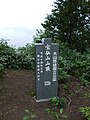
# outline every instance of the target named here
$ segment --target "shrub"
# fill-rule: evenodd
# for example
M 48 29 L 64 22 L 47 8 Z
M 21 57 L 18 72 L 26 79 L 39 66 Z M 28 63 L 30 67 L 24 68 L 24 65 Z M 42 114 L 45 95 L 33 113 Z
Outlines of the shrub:
M 60 46 L 59 61 L 59 66 L 58 64 L 59 68 L 58 70 L 59 74 L 59 79 L 62 83 L 63 81 L 65 82 L 67 81 L 70 75 L 72 75 L 76 76 L 80 79 L 83 84 L 89 84 L 90 82 L 89 80 L 90 76 L 90 49 L 86 49 L 88 50 L 82 53 L 75 51 L 77 50 L 72 50 L 67 47 L 67 45 L 61 44 Z
M 34 56 L 35 54 L 34 45 L 29 45 L 28 43 L 25 47 L 21 47 L 17 49 L 10 46 L 9 46 L 5 40 L 1 40 L 0 43 L 0 62 L 5 68 L 10 69 L 18 69 L 22 68 L 27 69 L 34 69 L 35 67 L 35 56 Z
M 75 51 L 77 50 L 72 50 L 66 45 L 68 44 L 65 44 L 61 43 L 60 45 L 59 58 L 58 71 L 59 77 L 58 77 L 60 82 L 64 82 L 68 81 L 68 80 L 71 74 L 72 75 L 76 76 L 81 80 L 82 84 L 86 84 L 85 85 L 90 83 L 89 79 L 90 77 L 90 49 L 87 49 L 86 51 L 82 53 Z M 33 69 L 34 71 L 35 67 L 35 49 L 34 44 L 27 44 L 26 46 L 22 47 L 21 47 L 17 49 L 13 47 L 9 46 L 6 40 L 2 39 L 1 41 L 0 39 L 0 65 L 1 63 L 3 67 L 9 69 L 22 69 L 20 68 L 29 69 Z

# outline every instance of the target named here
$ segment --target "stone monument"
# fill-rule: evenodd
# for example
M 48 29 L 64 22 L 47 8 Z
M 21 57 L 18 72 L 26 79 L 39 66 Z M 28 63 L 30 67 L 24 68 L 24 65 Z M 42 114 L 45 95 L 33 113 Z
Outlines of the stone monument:
M 44 38 L 43 40 L 42 38 L 42 43 L 39 43 L 35 45 L 36 53 L 36 82 L 35 80 L 36 84 L 35 86 L 36 88 L 36 102 L 38 102 L 47 101 L 54 97 L 57 97 L 58 85 L 58 55 L 59 45 L 55 43 L 52 43 L 50 38 Z

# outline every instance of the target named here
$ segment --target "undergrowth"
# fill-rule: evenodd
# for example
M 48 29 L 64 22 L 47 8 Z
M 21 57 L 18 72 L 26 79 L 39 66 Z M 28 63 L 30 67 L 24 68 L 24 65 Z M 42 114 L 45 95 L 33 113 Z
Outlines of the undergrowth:
M 85 85 L 89 84 L 90 83 L 89 78 L 90 80 L 90 49 L 88 49 L 84 52 L 82 53 L 75 51 L 77 50 L 72 50 L 68 48 L 68 46 L 62 43 L 60 45 L 59 59 L 58 62 L 58 80 L 61 82 L 67 82 L 69 78 L 71 75 L 76 76 L 80 79 L 82 84 Z M 2 76 L 4 72 L 4 69 L 23 69 L 21 68 L 27 69 L 31 69 L 35 70 L 35 45 L 33 44 L 27 44 L 26 46 L 22 47 L 21 47 L 17 49 L 8 45 L 7 41 L 3 39 L 1 39 L 0 42 L 0 76 Z

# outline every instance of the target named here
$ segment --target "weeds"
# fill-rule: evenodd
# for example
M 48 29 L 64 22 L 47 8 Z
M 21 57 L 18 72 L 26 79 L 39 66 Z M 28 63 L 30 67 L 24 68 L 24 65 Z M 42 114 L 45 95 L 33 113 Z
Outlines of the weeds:
M 52 109 L 46 109 L 46 110 L 48 113 L 49 114 L 53 116 L 54 118 L 54 120 L 62 120 L 62 118 L 65 119 L 68 117 L 64 114 L 63 109 L 62 107 L 59 111 L 59 112 L 54 108 Z
M 63 108 L 65 105 L 65 99 L 64 98 L 54 97 L 53 97 L 50 102 L 53 106 Z
M 26 114 L 24 118 L 23 116 L 23 120 L 31 120 L 36 118 L 37 116 L 33 110 L 29 110 L 27 109 L 25 110 Z
M 64 114 L 63 109 L 64 105 L 65 107 L 65 102 L 64 98 L 61 98 L 55 97 L 53 98 L 52 98 L 50 102 L 52 106 L 52 108 L 49 108 L 45 110 L 49 113 L 47 114 L 49 114 L 53 116 L 55 120 L 62 120 L 62 118 L 66 118 L 68 117 Z M 58 111 L 58 109 L 59 109 L 59 110 Z
M 90 92 L 88 93 L 84 93 L 84 96 L 88 98 L 90 98 Z
M 86 119 L 86 120 L 90 120 L 90 107 L 80 107 L 79 109 L 80 111 Z

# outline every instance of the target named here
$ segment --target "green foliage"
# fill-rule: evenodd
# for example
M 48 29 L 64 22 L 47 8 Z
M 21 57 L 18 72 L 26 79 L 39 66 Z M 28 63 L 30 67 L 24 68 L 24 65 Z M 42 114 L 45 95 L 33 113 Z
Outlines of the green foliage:
M 42 24 L 45 30 L 44 31 L 40 30 L 41 31 L 37 30 L 36 36 L 34 36 L 34 40 L 35 42 L 39 39 L 40 40 L 39 43 L 43 37 L 47 37 L 52 38 L 52 41 L 58 43 L 59 43 L 60 50 L 59 51 L 59 55 L 58 74 L 58 78 L 60 82 L 67 82 L 71 74 L 72 75 L 77 76 L 81 81 L 83 85 L 86 85 L 90 83 L 90 34 L 90 23 L 89 25 L 90 9 L 89 10 L 90 1 L 88 0 L 83 0 L 85 1 L 79 0 L 56 0 L 54 3 L 54 9 L 52 9 L 52 13 L 46 17 L 45 21 Z
M 68 81 L 68 79 L 70 76 L 67 71 L 64 71 L 66 70 L 62 68 L 58 68 L 58 75 L 59 73 L 58 78 L 60 81 L 61 82 L 63 83 Z
M 90 1 L 88 0 L 56 0 L 54 3 L 54 9 L 52 9 L 52 12 L 49 16 L 48 14 L 45 20 L 43 24 L 42 22 L 42 26 L 43 26 L 45 30 L 44 34 L 46 34 L 46 36 L 53 39 L 53 41 L 55 41 L 59 43 L 62 42 L 63 44 L 63 42 L 68 44 L 69 48 L 76 49 L 78 50 L 76 51 L 83 51 L 90 47 L 90 22 L 89 24 L 90 11 L 89 7 L 90 5 Z
M 26 112 L 26 116 L 22 118 L 24 119 L 22 120 L 31 120 L 36 118 L 37 116 L 33 110 L 30 110 L 26 109 L 25 112 Z
M 85 93 L 84 92 L 84 96 L 88 98 L 90 98 L 90 92 L 88 93 L 89 92 Z
M 33 97 L 37 96 L 36 95 L 35 90 L 32 91 L 28 94 Z
M 54 120 L 59 120 L 66 119 L 68 117 L 64 114 L 63 109 L 62 107 L 59 111 L 59 112 L 54 108 L 50 109 L 46 109 L 47 112 L 54 117 Z
M 51 99 L 50 103 L 55 106 L 61 108 L 63 108 L 65 105 L 65 100 L 66 99 L 62 98 L 55 97 Z
M 49 113 L 47 114 L 49 114 L 53 116 L 55 120 L 61 120 L 66 118 L 68 117 L 64 114 L 63 110 L 63 106 L 64 107 L 66 103 L 64 98 L 54 97 L 53 97 L 50 102 L 52 106 L 52 108 L 49 108 L 45 110 Z
M 21 67 L 27 69 L 35 69 L 35 49 L 34 44 L 30 45 L 28 44 L 24 47 L 22 47 L 18 49 L 18 53 L 21 57 L 22 58 L 21 63 Z
M 79 107 L 80 111 L 84 116 L 87 120 L 90 120 L 90 107 L 80 107 L 80 109 Z
M 59 61 L 58 68 L 58 78 L 60 82 L 67 82 L 71 74 L 72 75 L 76 76 L 81 80 L 82 84 L 86 85 L 90 83 L 90 49 L 88 49 L 84 52 L 82 53 L 75 51 L 77 50 L 72 50 L 66 45 L 68 44 L 60 43 Z M 26 46 L 18 48 L 18 49 L 12 47 L 7 44 L 7 41 L 2 39 L 0 42 L 0 76 L 2 76 L 4 72 L 4 69 L 22 69 L 20 68 L 29 69 L 35 69 L 35 49 L 34 44 L 30 45 L 31 44 L 27 44 Z
M 62 82 L 66 82 L 68 79 L 70 75 L 72 75 L 76 76 L 81 80 L 82 84 L 89 84 L 90 82 L 90 49 L 88 49 L 84 52 L 82 53 L 75 51 L 77 50 L 72 50 L 68 48 L 68 46 L 62 43 L 60 44 L 59 63 L 58 67 L 59 77 L 59 81 Z
M 15 56 L 16 58 L 15 53 L 15 52 L 14 48 L 10 47 L 7 43 L 5 39 L 4 41 L 3 38 L 0 42 L 0 63 L 4 65 L 6 67 L 4 68 L 9 68 L 12 60 Z
M 36 30 L 36 33 L 33 37 L 34 41 L 34 43 L 41 43 L 42 41 L 41 40 L 46 37 L 46 36 L 43 30 L 39 29 L 41 30 Z
M 7 41 L 2 39 L 0 42 L 0 62 L 5 68 L 10 69 L 18 69 L 22 68 L 29 69 L 34 69 L 35 67 L 35 52 L 34 45 L 30 45 L 28 44 L 24 47 L 19 48 L 17 49 L 10 46 L 7 44 L 9 43 L 5 42 Z

